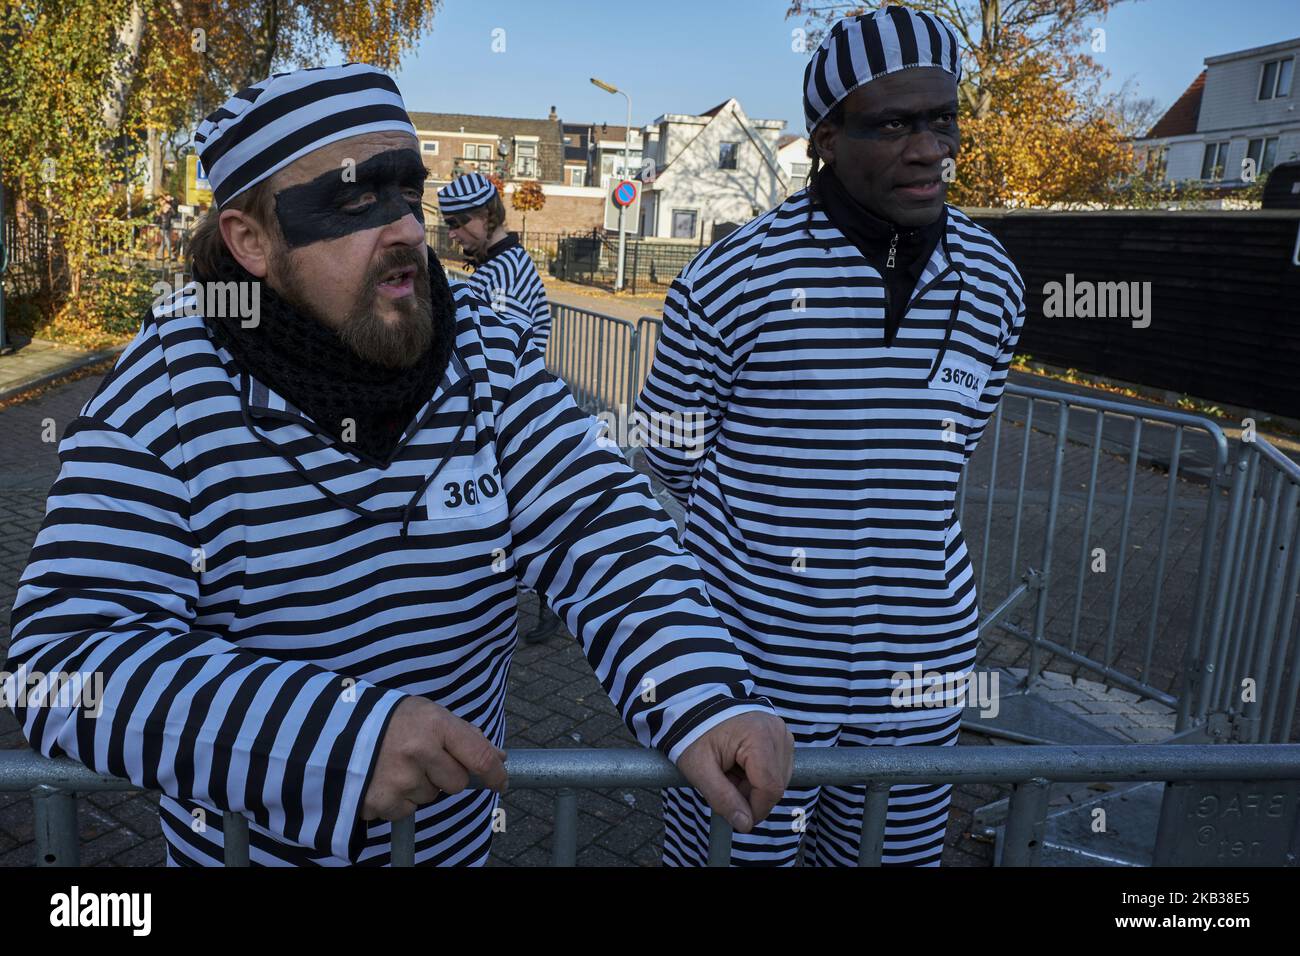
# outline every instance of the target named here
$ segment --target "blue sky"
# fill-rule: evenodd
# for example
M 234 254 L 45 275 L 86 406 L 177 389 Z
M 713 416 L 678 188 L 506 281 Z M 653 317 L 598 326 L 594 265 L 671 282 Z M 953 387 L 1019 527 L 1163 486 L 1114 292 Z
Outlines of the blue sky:
M 699 113 L 734 95 L 752 117 L 787 119 L 789 132 L 802 132 L 801 87 L 806 55 L 791 51 L 791 30 L 803 23 L 784 18 L 788 0 L 661 0 L 652 4 L 615 4 L 569 0 L 445 0 L 431 31 L 406 60 L 397 78 L 409 109 L 543 118 L 554 104 L 563 120 L 624 123 L 626 108 L 622 97 L 602 92 L 588 82 L 593 75 L 630 92 L 634 124 L 643 124 L 666 112 Z M 1300 36 L 1300 3 L 1286 0 L 1128 0 L 1097 24 L 1106 30 L 1106 52 L 1095 55 L 1110 72 L 1108 88 L 1118 88 L 1126 78 L 1134 78 L 1139 96 L 1155 98 L 1166 108 L 1198 74 L 1205 57 Z M 504 39 L 504 51 L 493 52 L 494 30 L 498 47 Z

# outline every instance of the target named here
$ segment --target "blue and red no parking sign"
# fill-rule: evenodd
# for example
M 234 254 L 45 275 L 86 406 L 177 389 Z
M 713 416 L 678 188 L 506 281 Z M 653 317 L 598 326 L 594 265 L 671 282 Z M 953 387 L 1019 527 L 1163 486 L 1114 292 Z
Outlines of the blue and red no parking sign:
M 612 198 L 615 203 L 622 207 L 626 207 L 632 204 L 636 198 L 637 192 L 635 183 L 627 180 L 624 180 L 615 187 Z

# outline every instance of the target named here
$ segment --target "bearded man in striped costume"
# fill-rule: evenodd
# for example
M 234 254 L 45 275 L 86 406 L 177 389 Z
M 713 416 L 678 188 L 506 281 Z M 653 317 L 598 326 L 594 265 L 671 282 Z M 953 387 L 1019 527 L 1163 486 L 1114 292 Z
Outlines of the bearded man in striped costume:
M 504 784 L 504 697 L 516 629 L 516 584 L 536 587 L 565 619 L 637 740 L 664 751 L 742 832 L 761 820 L 790 779 L 790 735 L 761 698 L 648 486 L 602 439 L 600 423 L 580 412 L 517 320 L 499 316 L 463 286 L 453 292 L 424 239 L 422 163 L 414 130 L 393 80 L 373 67 L 353 64 L 276 75 L 238 93 L 203 122 L 194 138 L 215 194 L 214 211 L 191 243 L 195 281 L 159 299 L 102 387 L 63 434 L 60 471 L 15 602 L 8 670 L 24 673 L 88 672 L 103 682 L 98 711 L 14 702 L 14 712 L 33 747 L 162 792 L 161 817 L 170 865 L 214 865 L 223 861 L 222 811 L 249 818 L 251 863 L 262 865 L 382 865 L 391 861 L 390 822 L 414 813 L 417 863 L 485 863 L 498 793 Z M 471 772 L 492 789 L 466 789 Z
M 712 602 L 728 625 L 762 692 L 774 702 L 801 746 L 949 745 L 957 741 L 963 682 L 973 669 L 978 635 L 978 609 L 970 560 L 954 508 L 959 478 L 1000 398 L 1024 317 L 1024 283 L 995 238 L 943 200 L 958 149 L 957 94 L 961 57 L 955 32 L 937 17 L 896 6 L 836 22 L 806 68 L 804 100 L 814 170 L 807 187 L 695 257 L 670 288 L 654 363 L 638 404 L 643 415 L 679 414 L 694 430 L 680 446 L 649 445 L 645 456 L 656 474 L 687 509 L 683 542 L 702 564 Z M 792 864 L 800 850 L 811 865 L 855 864 L 866 787 L 791 789 L 763 824 L 732 844 L 735 865 Z M 944 843 L 950 786 L 898 786 L 889 795 L 883 862 L 887 865 L 939 865 Z M 688 865 L 705 861 L 710 810 L 697 792 L 667 792 L 665 863 Z

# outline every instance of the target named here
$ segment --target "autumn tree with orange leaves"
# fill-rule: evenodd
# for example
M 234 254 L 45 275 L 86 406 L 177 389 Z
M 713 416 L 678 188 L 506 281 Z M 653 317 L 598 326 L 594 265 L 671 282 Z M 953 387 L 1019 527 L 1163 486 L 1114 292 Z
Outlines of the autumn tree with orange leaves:
M 1093 25 L 1122 0 L 913 0 L 907 5 L 938 15 L 954 27 L 964 48 L 963 75 L 959 86 L 961 149 L 948 199 L 955 204 L 976 207 L 1025 207 L 1138 204 L 1152 201 L 1150 190 L 1134 192 L 1127 186 L 1135 171 L 1136 157 L 1124 140 L 1138 132 L 1126 118 L 1151 115 L 1150 103 L 1127 102 L 1128 93 L 1103 97 L 1099 87 L 1106 74 L 1098 58 L 1105 53 L 1105 33 Z M 805 20 L 810 47 L 839 18 L 867 11 L 861 4 L 793 0 L 786 17 Z
M 320 64 L 336 45 L 344 58 L 393 70 L 429 28 L 441 0 L 309 0 L 291 3 L 284 0 L 0 0 L 0 167 L 11 211 L 16 207 L 20 225 L 38 224 L 47 247 L 39 268 L 28 270 L 20 262 L 9 278 L 39 300 L 40 321 L 54 324 L 39 331 L 84 344 L 99 344 L 106 330 L 121 334 L 138 321 L 140 296 L 149 289 L 122 264 L 129 257 L 104 255 L 142 234 L 141 185 L 159 186 L 164 158 L 181 161 L 196 123 L 231 94 L 277 70 Z
M 511 195 L 511 206 L 522 214 L 522 242 L 526 245 L 526 216 L 529 211 L 541 211 L 545 206 L 546 198 L 543 188 L 537 180 L 525 180 L 517 184 Z

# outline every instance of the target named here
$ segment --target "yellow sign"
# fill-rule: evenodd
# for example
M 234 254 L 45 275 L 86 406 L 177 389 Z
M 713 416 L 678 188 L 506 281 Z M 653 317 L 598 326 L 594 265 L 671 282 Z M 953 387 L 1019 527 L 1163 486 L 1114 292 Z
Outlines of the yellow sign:
M 191 206 L 196 206 L 200 204 L 211 205 L 213 201 L 213 196 L 210 185 L 197 155 L 191 152 L 186 158 L 185 203 Z

